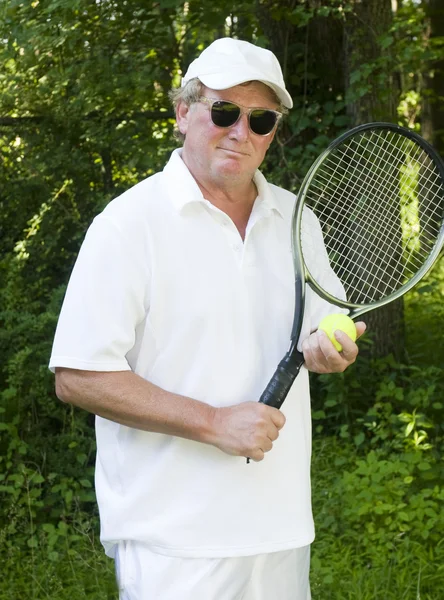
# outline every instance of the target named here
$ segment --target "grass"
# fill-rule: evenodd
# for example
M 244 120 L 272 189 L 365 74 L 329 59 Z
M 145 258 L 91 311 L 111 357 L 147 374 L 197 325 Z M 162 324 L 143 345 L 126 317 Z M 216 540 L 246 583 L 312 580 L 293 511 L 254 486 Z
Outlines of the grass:
M 343 547 L 335 540 L 331 540 L 329 547 L 330 551 L 336 549 L 335 556 L 341 559 L 333 561 L 335 575 L 325 574 L 325 570 L 316 566 L 316 551 L 314 551 L 311 583 L 313 600 L 440 600 L 442 592 L 442 573 L 438 576 L 437 571 L 439 564 L 416 557 L 411 549 L 405 552 L 394 556 L 387 556 L 387 564 L 383 567 L 374 568 L 370 564 L 366 564 L 350 545 Z
M 38 551 L 23 551 L 18 548 L 11 548 L 8 553 L 3 550 L 1 554 L 2 568 L 2 576 L 0 580 L 0 600 L 78 600 L 82 599 L 95 600 L 117 600 L 117 596 L 113 566 L 113 561 L 106 557 L 98 542 L 93 542 L 86 537 L 72 546 L 60 549 L 57 561 L 50 560 L 43 547 Z

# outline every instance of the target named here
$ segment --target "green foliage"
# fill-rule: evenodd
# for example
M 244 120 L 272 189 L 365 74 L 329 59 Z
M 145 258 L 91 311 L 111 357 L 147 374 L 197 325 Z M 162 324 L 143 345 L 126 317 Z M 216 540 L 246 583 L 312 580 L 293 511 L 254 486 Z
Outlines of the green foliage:
M 338 377 L 330 376 L 319 376 L 315 382 L 314 407 L 313 418 L 316 424 L 315 430 L 317 434 L 333 433 L 348 441 L 352 440 L 359 450 L 367 451 L 384 445 L 388 448 L 423 451 L 430 450 L 437 451 L 444 438 L 444 430 L 442 426 L 443 410 L 442 397 L 444 389 L 444 370 L 433 365 L 423 368 L 413 365 L 399 365 L 389 357 L 385 359 L 373 360 L 359 359 L 356 365 Z
M 313 451 L 313 495 L 317 538 L 313 546 L 312 559 L 312 577 L 313 597 L 326 597 L 334 599 L 363 599 L 383 598 L 387 600 L 403 598 L 436 600 L 439 596 L 442 584 L 444 548 L 444 520 L 441 508 L 444 495 L 442 480 L 431 486 L 421 478 L 421 464 L 424 459 L 421 452 L 387 451 L 383 446 L 364 455 L 357 455 L 352 442 L 329 437 L 316 440 Z
M 440 509 L 444 496 L 444 489 L 438 485 L 431 487 L 415 489 L 415 483 L 421 483 L 421 469 L 428 470 L 430 465 L 417 453 L 405 453 L 398 456 L 385 457 L 383 453 L 371 450 L 363 459 L 358 460 L 352 472 L 344 473 L 341 483 L 338 487 L 342 500 L 341 513 L 334 525 L 341 530 L 341 520 L 347 522 L 348 532 L 354 531 L 361 536 L 361 545 L 367 554 L 371 554 L 374 563 L 381 559 L 380 551 L 381 547 L 392 551 L 404 536 L 408 536 L 409 540 L 420 543 L 430 538 L 430 543 L 434 544 L 440 541 L 444 532 L 444 517 Z
M 114 600 L 117 596 L 113 565 L 112 561 L 105 557 L 92 531 L 87 531 L 80 523 L 76 540 L 67 535 L 62 528 L 56 534 L 59 540 L 57 552 L 49 550 L 46 553 L 46 543 L 50 549 L 50 543 L 53 533 L 51 526 L 42 525 L 39 538 L 40 544 L 31 552 L 16 546 L 12 546 L 2 553 L 2 577 L 0 583 L 0 600 L 22 600 L 26 598 L 30 600 L 70 600 L 74 598 L 88 598 L 88 600 Z
M 444 548 L 444 519 L 442 508 L 444 497 L 442 453 L 444 439 L 443 412 L 444 374 L 441 349 L 442 333 L 436 324 L 442 322 L 442 293 L 443 279 L 442 261 L 420 288 L 409 294 L 406 305 L 408 354 L 416 359 L 412 364 L 400 365 L 391 358 L 371 360 L 362 355 L 355 365 L 340 376 L 319 376 L 314 382 L 314 407 L 315 437 L 312 474 L 314 507 L 317 535 L 313 548 L 312 570 L 313 596 L 344 600 L 382 598 L 386 600 L 403 598 L 435 600 L 441 596 L 442 588 Z
M 431 362 L 437 365 L 444 365 L 444 347 L 442 343 L 442 324 L 444 320 L 444 305 L 443 301 L 444 289 L 444 255 L 439 260 L 427 278 L 407 296 L 405 306 L 407 329 L 407 341 L 410 360 L 421 366 Z
M 358 449 L 366 451 L 387 443 L 392 447 L 428 450 L 431 443 L 432 452 L 438 452 L 444 436 L 443 418 L 444 406 L 442 400 L 444 393 L 444 358 L 441 327 L 444 317 L 442 298 L 444 282 L 444 261 L 442 257 L 426 279 L 407 295 L 405 304 L 406 342 L 406 354 L 409 358 L 409 364 L 397 364 L 391 356 L 378 360 L 366 358 L 366 347 L 373 343 L 371 332 L 360 339 L 361 355 L 357 362 L 344 373 L 339 375 L 312 376 L 315 432 L 339 435 L 342 439 L 353 440 Z

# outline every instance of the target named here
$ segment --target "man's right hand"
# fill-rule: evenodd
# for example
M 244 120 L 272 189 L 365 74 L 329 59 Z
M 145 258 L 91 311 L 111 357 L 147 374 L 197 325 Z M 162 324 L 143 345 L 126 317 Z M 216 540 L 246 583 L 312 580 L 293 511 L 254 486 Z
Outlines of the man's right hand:
M 228 407 L 215 408 L 213 416 L 211 443 L 226 453 L 231 455 L 247 457 L 257 462 L 263 460 L 265 453 L 272 449 L 274 441 L 278 438 L 280 429 L 284 426 L 286 419 L 282 412 L 277 409 L 258 402 L 246 402 Z

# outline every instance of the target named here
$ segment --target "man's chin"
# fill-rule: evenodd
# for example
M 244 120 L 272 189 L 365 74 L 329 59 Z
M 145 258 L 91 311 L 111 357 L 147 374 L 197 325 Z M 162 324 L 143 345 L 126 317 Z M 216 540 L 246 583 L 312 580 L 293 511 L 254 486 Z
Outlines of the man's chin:
M 225 178 L 248 179 L 251 172 L 251 168 L 247 168 L 246 161 L 242 159 L 242 155 L 239 155 L 239 158 L 229 158 L 225 160 L 219 162 L 216 168 L 219 176 Z

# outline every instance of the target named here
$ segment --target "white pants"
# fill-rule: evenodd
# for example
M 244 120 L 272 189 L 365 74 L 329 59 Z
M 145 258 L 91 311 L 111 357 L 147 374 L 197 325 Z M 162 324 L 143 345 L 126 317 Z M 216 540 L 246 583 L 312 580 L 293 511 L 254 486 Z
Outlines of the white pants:
M 245 557 L 229 558 L 189 558 L 171 557 L 153 553 L 145 544 L 130 541 L 120 543 L 116 551 L 116 570 L 120 600 L 310 600 L 309 572 L 310 562 L 310 546 L 291 550 Z

